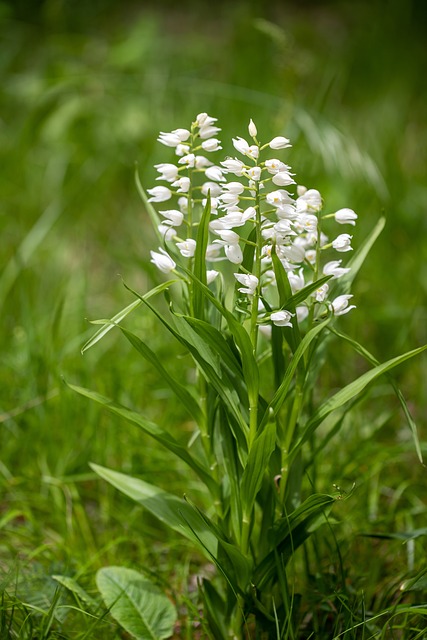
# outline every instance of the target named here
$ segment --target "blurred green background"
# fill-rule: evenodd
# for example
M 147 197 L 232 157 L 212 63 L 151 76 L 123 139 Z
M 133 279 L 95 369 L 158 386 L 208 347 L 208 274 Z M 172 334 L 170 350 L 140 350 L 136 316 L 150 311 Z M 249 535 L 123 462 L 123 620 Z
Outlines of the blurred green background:
M 112 335 L 82 358 L 80 347 L 93 331 L 87 320 L 110 316 L 131 301 L 119 277 L 142 292 L 159 279 L 147 259 L 155 238 L 134 184 L 134 167 L 137 162 L 144 187 L 153 186 L 155 162 L 166 161 L 165 149 L 155 141 L 159 131 L 187 126 L 202 110 L 219 118 L 224 149 L 232 154 L 231 137 L 246 134 L 249 118 L 254 118 L 262 141 L 281 134 L 293 139 L 289 159 L 300 183 L 321 190 L 328 211 L 350 206 L 360 215 L 353 244 L 358 246 L 383 214 L 388 224 L 360 274 L 354 292 L 357 310 L 343 319 L 341 327 L 382 360 L 427 342 L 427 138 L 425 70 L 427 66 L 427 4 L 421 0 L 250 2 L 129 1 L 3 0 L 0 4 L 0 157 L 1 233 L 0 258 L 1 357 L 0 374 L 0 481 L 4 498 L 0 510 L 0 523 L 6 534 L 0 546 L 3 567 L 18 553 L 40 555 L 52 562 L 80 562 L 89 572 L 88 551 L 95 556 L 94 565 L 148 555 L 152 565 L 164 561 L 150 552 L 159 536 L 157 526 L 124 500 L 89 474 L 88 461 L 173 481 L 176 463 L 142 442 L 139 435 L 66 389 L 61 377 L 141 407 L 147 416 L 169 425 L 177 422 L 177 408 L 167 403 L 157 376 L 131 354 L 124 342 Z M 415 455 L 411 447 L 395 456 L 402 420 L 394 400 L 379 389 L 374 411 L 391 419 L 367 453 L 375 463 L 363 469 L 376 488 L 359 506 L 378 515 L 379 485 L 388 452 L 401 473 L 395 486 L 405 482 L 414 487 L 404 515 L 418 520 L 421 505 L 415 500 L 421 476 L 411 480 Z M 397 376 L 425 439 L 427 407 L 427 361 L 425 357 L 399 368 Z M 344 350 L 330 356 L 339 384 L 365 365 Z M 167 358 L 168 348 L 149 316 L 136 320 L 162 358 Z M 361 470 L 342 466 L 342 477 L 349 483 L 361 479 Z M 141 550 L 138 525 L 150 542 Z M 343 457 L 352 455 L 350 438 Z

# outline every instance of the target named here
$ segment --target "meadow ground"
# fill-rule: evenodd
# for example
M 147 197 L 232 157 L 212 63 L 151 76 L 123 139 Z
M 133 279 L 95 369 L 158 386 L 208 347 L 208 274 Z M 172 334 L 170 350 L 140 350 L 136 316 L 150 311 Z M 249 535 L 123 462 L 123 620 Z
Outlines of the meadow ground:
M 164 148 L 155 141 L 159 131 L 188 126 L 197 114 L 205 111 L 220 118 L 225 151 L 233 155 L 231 136 L 245 135 L 251 117 L 265 140 L 284 134 L 294 142 L 289 158 L 303 185 L 319 189 L 331 211 L 347 205 L 359 214 L 353 245 L 360 244 L 383 214 L 387 222 L 352 289 L 358 308 L 338 325 L 382 361 L 427 342 L 427 220 L 425 84 L 421 81 L 426 63 L 426 12 L 422 2 L 219 3 L 214 13 L 202 2 L 118 3 L 106 0 L 75 8 L 66 2 L 0 2 L 2 83 L 0 88 L 1 222 L 2 228 L 0 288 L 1 323 L 0 410 L 0 638 L 125 638 L 101 602 L 94 580 L 96 570 L 111 564 L 137 568 L 165 588 L 183 613 L 176 638 L 197 638 L 198 600 L 194 576 L 213 571 L 188 543 L 92 473 L 90 461 L 144 478 L 177 494 L 200 492 L 197 482 L 176 459 L 136 429 L 69 389 L 65 381 L 92 388 L 138 410 L 184 442 L 189 432 L 188 416 L 156 372 L 114 331 L 82 357 L 80 348 L 94 331 L 89 319 L 108 318 L 132 301 L 121 279 L 142 293 L 162 280 L 148 256 L 156 240 L 134 182 L 135 162 L 144 186 L 153 186 L 156 175 L 153 165 L 163 161 Z M 398 614 L 397 605 L 427 605 L 425 468 L 419 463 L 404 416 L 387 380 L 381 379 L 355 406 L 350 417 L 318 458 L 310 479 L 321 493 L 338 485 L 347 497 L 334 511 L 332 525 L 318 530 L 295 561 L 295 591 L 302 604 L 299 638 L 425 638 L 425 609 Z M 394 373 L 418 427 L 422 451 L 426 456 L 427 362 L 425 355 L 400 366 Z M 172 363 L 177 379 L 186 376 L 186 363 L 146 310 L 129 319 L 128 325 L 145 336 L 161 362 Z M 328 352 L 329 368 L 318 391 L 340 388 L 367 368 L 364 360 L 345 347 Z M 88 602 L 60 584 L 52 575 L 72 576 L 95 602 Z M 356 627 L 361 618 L 377 617 L 373 625 Z

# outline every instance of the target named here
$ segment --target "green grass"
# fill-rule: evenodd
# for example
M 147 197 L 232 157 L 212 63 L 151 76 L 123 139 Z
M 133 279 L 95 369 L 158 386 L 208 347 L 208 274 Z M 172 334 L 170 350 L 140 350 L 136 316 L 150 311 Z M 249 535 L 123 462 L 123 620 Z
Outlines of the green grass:
M 82 357 L 79 349 L 94 330 L 86 319 L 109 317 L 131 301 L 119 278 L 143 293 L 158 277 L 146 258 L 155 238 L 133 182 L 134 162 L 138 162 L 145 187 L 154 184 L 153 164 L 162 160 L 162 148 L 155 142 L 158 131 L 186 125 L 201 110 L 217 115 L 223 124 L 223 140 L 244 134 L 251 116 L 265 135 L 287 134 L 295 142 L 290 161 L 307 186 L 319 188 L 332 211 L 345 202 L 359 213 L 355 247 L 384 211 L 388 224 L 360 274 L 354 293 L 358 309 L 343 320 L 341 327 L 383 361 L 426 342 L 427 223 L 425 87 L 423 83 L 425 19 L 421 3 L 401 2 L 387 8 L 363 3 L 251 4 L 221 4 L 214 16 L 199 4 L 143 8 L 137 3 L 111 3 L 71 15 L 67 3 L 41 3 L 42 11 L 24 3 L 1 3 L 0 180 L 2 232 L 0 286 L 1 328 L 0 403 L 0 638 L 119 638 L 119 632 L 98 597 L 93 576 L 99 567 L 116 564 L 138 568 L 167 582 L 174 598 L 189 609 L 188 621 L 183 613 L 181 638 L 197 637 L 197 600 L 189 569 L 209 575 L 210 569 L 180 540 L 90 472 L 90 461 L 152 480 L 179 493 L 189 490 L 187 471 L 138 432 L 67 389 L 62 379 L 89 387 L 139 409 L 186 442 L 186 415 L 172 400 L 158 375 L 134 356 L 127 343 L 114 333 Z M 321 530 L 294 563 L 303 638 L 424 638 L 425 618 L 407 610 L 393 617 L 399 605 L 426 604 L 424 475 L 391 389 L 383 382 L 361 403 L 337 439 L 331 441 L 308 474 L 317 491 L 330 492 L 336 483 L 348 497 L 333 511 L 338 522 Z M 426 356 L 401 366 L 396 375 L 418 425 L 422 441 L 427 431 Z M 174 360 L 177 375 L 186 368 L 145 311 L 130 321 L 165 362 Z M 335 376 L 324 383 L 339 388 L 366 368 L 346 347 L 328 355 Z M 50 577 L 56 574 L 74 575 L 99 606 L 92 613 Z M 357 627 L 367 617 L 384 614 L 371 624 Z M 419 582 L 402 590 L 403 583 L 419 575 Z M 413 541 L 392 537 L 415 531 Z

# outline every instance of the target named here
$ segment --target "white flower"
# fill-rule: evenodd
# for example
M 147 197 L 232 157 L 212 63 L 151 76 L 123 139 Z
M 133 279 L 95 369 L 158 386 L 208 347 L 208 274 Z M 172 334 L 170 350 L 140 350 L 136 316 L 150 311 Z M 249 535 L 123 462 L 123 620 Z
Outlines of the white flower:
M 213 166 L 206 169 L 205 174 L 206 178 L 208 178 L 208 180 L 212 180 L 218 182 L 223 182 L 225 181 L 225 177 L 223 175 L 221 168 L 220 168 L 216 166 Z
M 177 243 L 177 246 L 180 251 L 181 255 L 184 257 L 189 258 L 193 257 L 195 252 L 196 246 L 196 241 L 193 239 L 186 239 L 185 241 Z
M 309 313 L 309 309 L 305 306 L 300 306 L 296 307 L 296 314 L 298 322 L 299 323 L 303 322 L 307 317 Z
M 288 186 L 292 184 L 296 184 L 289 172 L 285 171 L 279 171 L 273 175 L 272 181 L 275 185 L 280 186 Z
M 238 177 L 242 176 L 245 168 L 245 164 L 241 161 L 235 158 L 229 158 L 221 162 L 221 164 L 224 168 L 227 173 L 233 173 Z
M 297 194 L 298 196 L 302 196 L 307 192 L 307 188 L 306 187 L 302 185 L 298 185 L 297 188 Z
M 210 196 L 215 198 L 219 196 L 222 192 L 221 186 L 219 185 L 215 182 L 208 181 L 203 184 L 201 188 L 202 193 L 206 196 L 210 193 Z
M 189 198 L 182 196 L 178 199 L 178 205 L 182 213 L 186 214 L 187 212 L 188 214 L 188 199 Z
M 295 221 L 294 225 L 298 232 L 302 232 L 304 231 L 309 232 L 314 232 L 317 230 L 317 226 L 318 220 L 316 216 L 312 214 L 300 214 Z
M 232 244 L 230 245 L 225 245 L 225 253 L 227 258 L 231 263 L 236 264 L 241 264 L 243 261 L 243 254 L 241 249 L 238 244 Z
M 349 299 L 353 297 L 352 295 L 341 295 L 336 298 L 331 303 L 334 315 L 338 316 L 348 313 L 351 309 L 356 308 L 355 305 L 348 306 Z
M 334 214 L 335 221 L 341 224 L 349 224 L 355 226 L 355 220 L 357 220 L 357 214 L 351 209 L 347 208 L 343 208 L 338 211 Z
M 239 235 L 235 232 L 231 230 L 227 229 L 217 229 L 219 230 L 215 230 L 215 233 L 220 236 L 221 240 L 230 245 L 236 245 L 238 244 L 240 239 Z
M 150 250 L 151 257 L 151 261 L 158 269 L 164 273 L 168 273 L 175 269 L 176 264 L 166 251 L 159 247 L 159 253 Z
M 249 146 L 247 153 L 248 156 L 256 160 L 259 156 L 259 147 L 256 145 L 253 145 Z
M 219 205 L 219 201 L 217 198 L 211 197 L 210 200 L 210 204 L 212 212 L 216 214 Z M 202 201 L 202 205 L 204 209 L 205 208 L 207 204 L 208 199 L 206 198 L 205 197 Z
M 271 192 L 267 194 L 266 199 L 267 203 L 273 206 L 278 207 L 287 204 L 292 204 L 293 201 L 289 194 L 284 190 L 277 190 Z
M 158 141 L 166 146 L 172 147 L 176 147 L 183 142 L 182 141 L 181 139 L 177 134 L 171 133 L 160 132 L 160 134 L 158 138 L 157 139 Z
M 249 168 L 246 172 L 245 172 L 248 178 L 255 181 L 259 181 L 261 176 L 261 168 L 257 166 Z
M 178 178 L 178 168 L 174 164 L 168 163 L 156 164 L 155 167 L 161 175 L 155 180 L 165 180 L 169 182 L 172 182 Z
M 243 155 L 248 155 L 249 150 L 249 146 L 248 142 L 244 139 L 238 136 L 238 137 L 232 139 L 233 145 L 236 150 L 240 153 L 245 154 Z
M 326 283 L 325 283 L 313 292 L 311 295 L 314 296 L 316 301 L 318 302 L 322 302 L 326 299 L 329 288 L 328 284 Z
M 159 224 L 157 228 L 161 236 L 163 237 L 164 241 L 172 241 L 175 236 L 176 231 L 173 227 L 167 224 Z
M 285 258 L 290 261 L 294 263 L 299 263 L 303 262 L 306 256 L 306 253 L 303 247 L 301 247 L 295 244 L 290 245 L 282 247 L 282 251 Z
M 190 136 L 191 135 L 189 130 L 181 128 L 179 128 L 172 131 L 172 134 L 177 136 L 179 138 L 180 142 L 184 142 L 187 141 Z
M 251 118 L 248 126 L 248 130 L 249 134 L 252 138 L 255 138 L 257 135 L 257 129 L 252 119 Z
M 290 221 L 287 219 L 279 219 L 279 222 L 275 223 L 273 227 L 275 232 L 282 235 L 283 236 L 296 235 L 296 233 L 292 230 Z
M 208 244 L 207 248 L 206 249 L 206 260 L 211 261 L 215 261 L 219 258 L 221 249 L 219 248 L 221 247 L 216 244 Z
M 304 192 L 301 196 L 299 196 L 296 202 L 297 210 L 302 213 L 308 211 L 315 212 L 319 212 L 322 207 L 322 200 L 321 195 L 318 190 L 314 189 L 309 189 Z
M 189 190 L 191 183 L 190 178 L 188 177 L 184 177 L 180 178 L 171 185 L 178 188 L 177 191 L 183 193 L 187 193 Z
M 191 168 L 195 166 L 195 155 L 192 153 L 185 155 L 179 159 L 178 164 L 181 164 Z
M 250 295 L 254 294 L 259 283 L 258 278 L 251 274 L 244 274 L 234 273 L 236 280 L 244 286 L 238 288 L 238 291 Z
M 172 197 L 172 193 L 169 188 L 162 186 L 158 186 L 151 189 L 147 189 L 147 192 L 152 196 L 147 200 L 150 202 L 162 202 L 168 200 Z
M 183 221 L 184 217 L 183 213 L 181 211 L 175 210 L 166 210 L 164 211 L 159 211 L 160 214 L 168 220 L 170 225 L 173 226 L 177 227 L 181 225 Z
M 210 125 L 217 121 L 217 118 L 209 116 L 207 113 L 203 112 L 203 113 L 198 114 L 196 120 L 196 124 L 198 127 Z
M 283 327 L 288 326 L 292 327 L 292 323 L 290 321 L 294 314 L 291 314 L 289 311 L 283 310 L 281 311 L 273 312 L 270 317 L 270 318 L 274 325 Z
M 214 281 L 219 274 L 219 272 L 215 270 L 207 270 L 206 275 L 207 284 L 209 285 L 210 284 Z
M 203 125 L 199 130 L 199 134 L 200 138 L 205 139 L 213 137 L 217 135 L 221 130 L 221 129 L 215 126 L 209 125 Z
M 278 172 L 285 171 L 289 171 L 290 167 L 281 161 L 277 159 L 270 159 L 265 161 L 265 166 L 269 173 L 272 174 L 277 174 Z
M 315 264 L 316 260 L 316 250 L 315 250 L 310 249 L 305 251 L 305 259 L 311 264 Z
M 195 158 L 195 168 L 200 169 L 202 169 L 213 165 L 213 163 L 204 156 L 197 155 Z
M 343 260 L 339 260 L 335 261 L 331 261 L 325 264 L 323 268 L 323 275 L 332 275 L 335 279 L 349 272 L 351 268 L 341 268 L 340 265 Z
M 301 268 L 298 273 L 298 275 L 292 271 L 288 273 L 288 279 L 293 293 L 294 293 L 300 290 L 305 286 L 305 282 L 304 277 L 303 268 Z
M 214 138 L 210 138 L 208 139 L 203 141 L 202 143 L 202 147 L 205 151 L 210 152 L 216 151 L 222 149 L 220 145 L 220 141 L 218 139 Z
M 279 136 L 272 139 L 269 144 L 270 148 L 275 149 L 282 149 L 286 148 L 291 147 L 290 140 L 282 136 Z
M 351 243 L 352 236 L 348 234 L 340 234 L 332 243 L 332 247 L 339 252 L 345 252 L 350 251 L 352 250 Z
M 239 201 L 239 197 L 237 194 L 226 192 L 228 193 L 223 193 L 219 198 L 224 204 L 229 205 L 236 205 Z
M 228 191 L 234 194 L 240 195 L 244 190 L 244 185 L 239 182 L 234 181 L 236 182 L 230 182 L 227 184 L 223 184 L 223 189 Z
M 177 156 L 183 156 L 189 153 L 190 151 L 190 146 L 185 144 L 179 144 L 176 146 L 176 150 L 175 152 Z

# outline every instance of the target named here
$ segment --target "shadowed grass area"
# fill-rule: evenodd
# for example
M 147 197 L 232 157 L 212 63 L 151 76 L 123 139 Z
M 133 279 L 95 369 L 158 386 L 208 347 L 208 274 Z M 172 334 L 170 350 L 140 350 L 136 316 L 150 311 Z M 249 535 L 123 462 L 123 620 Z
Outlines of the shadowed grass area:
M 190 554 L 188 545 L 98 479 L 89 469 L 90 461 L 149 479 L 179 494 L 190 490 L 187 470 L 136 430 L 68 390 L 63 380 L 90 387 L 138 409 L 186 443 L 191 433 L 186 412 L 178 406 L 158 374 L 139 360 L 115 332 L 82 358 L 79 350 L 94 330 L 87 319 L 109 317 L 132 301 L 121 280 L 143 293 L 159 278 L 147 258 L 155 238 L 133 182 L 135 161 L 145 187 L 154 185 L 154 164 L 163 160 L 157 132 L 187 125 L 203 110 L 219 117 L 232 155 L 231 136 L 244 135 L 251 116 L 266 137 L 283 133 L 295 143 L 288 159 L 308 187 L 318 187 L 332 212 L 344 201 L 359 213 L 355 247 L 384 212 L 388 222 L 358 278 L 354 292 L 358 309 L 341 323 L 342 330 L 361 342 L 381 361 L 426 342 L 427 222 L 425 85 L 422 81 L 426 60 L 424 4 L 419 2 L 369 3 L 220 3 L 214 12 L 202 3 L 117 3 L 104 1 L 77 8 L 66 2 L 1 3 L 0 178 L 2 234 L 0 284 L 1 330 L 0 401 L 0 571 L 0 628 L 4 638 L 112 638 L 120 636 L 96 593 L 93 573 L 107 564 L 134 566 L 170 583 L 172 597 L 190 610 L 176 637 L 198 637 L 195 585 L 188 582 L 189 567 L 208 576 L 211 568 Z M 297 558 L 295 566 L 299 589 L 301 638 L 423 638 L 424 619 L 397 606 L 426 604 L 424 470 L 419 464 L 396 400 L 385 381 L 364 398 L 338 438 L 330 441 L 307 473 L 316 490 L 328 492 L 335 483 L 349 496 L 336 511 L 330 529 L 323 528 Z M 396 375 L 423 437 L 426 429 L 426 356 L 402 366 Z M 187 370 L 181 353 L 173 352 L 147 311 L 130 319 L 131 327 L 150 339 L 150 346 L 165 363 L 173 361 L 177 378 Z M 331 366 L 324 386 L 339 388 L 365 369 L 366 364 L 344 347 L 327 355 Z M 97 601 L 93 611 L 51 578 L 55 574 L 73 575 Z M 383 615 L 365 627 L 356 626 L 374 615 Z M 82 611 L 57 608 L 64 602 Z M 195 477 L 190 489 L 199 491 Z

